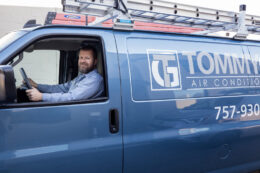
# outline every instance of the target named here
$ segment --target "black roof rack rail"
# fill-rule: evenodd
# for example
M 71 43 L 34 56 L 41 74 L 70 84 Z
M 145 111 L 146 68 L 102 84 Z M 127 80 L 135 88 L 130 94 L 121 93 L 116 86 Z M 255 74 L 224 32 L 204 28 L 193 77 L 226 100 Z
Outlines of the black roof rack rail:
M 36 24 L 36 20 L 34 19 L 32 19 L 28 21 L 24 24 L 23 28 L 29 28 L 39 26 L 41 26 L 41 24 Z

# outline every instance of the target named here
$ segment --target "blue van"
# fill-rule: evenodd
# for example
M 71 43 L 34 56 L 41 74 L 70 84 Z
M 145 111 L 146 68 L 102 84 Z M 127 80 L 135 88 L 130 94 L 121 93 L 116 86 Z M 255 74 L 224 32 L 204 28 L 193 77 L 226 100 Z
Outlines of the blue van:
M 74 172 L 103 173 L 123 173 L 222 172 L 251 172 L 260 170 L 260 116 L 260 44 L 256 41 L 247 41 L 224 38 L 161 32 L 134 30 L 116 30 L 111 28 L 61 25 L 51 25 L 24 29 L 9 34 L 0 40 L 0 172 L 13 173 L 19 172 L 56 173 Z M 77 51 L 82 41 L 86 41 L 98 49 L 98 71 L 104 78 L 105 94 L 101 97 L 93 99 L 65 102 L 52 103 L 46 102 L 30 102 L 26 96 L 25 89 L 21 85 L 23 79 L 18 70 L 23 67 L 29 77 L 40 83 L 48 83 L 52 84 L 63 83 L 72 79 L 77 75 Z

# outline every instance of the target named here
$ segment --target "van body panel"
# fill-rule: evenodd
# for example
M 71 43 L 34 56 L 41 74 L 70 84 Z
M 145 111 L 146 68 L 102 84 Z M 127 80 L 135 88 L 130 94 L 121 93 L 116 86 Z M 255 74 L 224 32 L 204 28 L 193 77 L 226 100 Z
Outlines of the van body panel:
M 75 35 L 84 37 L 89 36 L 98 36 L 102 38 L 104 49 L 104 55 L 106 62 L 106 66 L 108 99 L 106 101 L 76 104 L 42 105 L 32 107 L 28 106 L 17 108 L 1 109 L 0 114 L 0 170 L 8 172 L 41 172 L 45 173 L 50 172 L 109 172 L 122 173 L 122 127 L 120 122 L 119 133 L 111 134 L 109 130 L 109 114 L 111 109 L 116 109 L 119 113 L 119 122 L 121 119 L 121 108 L 120 85 L 116 46 L 112 31 L 93 30 L 74 28 L 76 29 L 68 29 L 64 28 L 47 28 L 30 32 L 10 45 L 0 53 L 2 63 L 16 54 L 34 41 L 43 37 L 58 36 L 71 36 Z
M 153 34 L 141 32 L 116 32 L 116 41 L 118 48 L 122 87 L 124 146 L 124 172 L 193 172 L 246 172 L 259 169 L 258 165 L 260 157 L 260 149 L 256 146 L 260 145 L 259 106 L 259 98 L 256 94 L 258 89 L 255 74 L 246 70 L 254 68 L 250 57 L 245 52 L 246 46 L 239 41 L 219 39 L 177 36 L 168 34 Z M 181 79 L 182 89 L 178 84 L 169 87 L 152 85 L 154 81 L 160 84 L 160 80 L 156 81 L 156 75 L 163 78 L 163 60 L 153 66 L 149 60 L 153 60 L 150 56 L 151 53 L 158 62 L 161 57 L 175 61 L 179 58 L 179 64 L 174 62 L 168 62 L 168 67 L 176 67 L 177 76 Z M 248 81 L 254 80 L 240 86 L 236 82 L 231 88 L 230 85 L 219 87 L 214 85 L 214 79 L 222 79 L 229 80 L 233 78 Z M 240 56 L 231 57 L 230 69 L 224 65 L 216 71 L 217 66 L 211 67 L 211 63 L 216 63 L 216 58 L 223 63 L 225 54 L 236 54 Z M 203 82 L 200 87 L 192 90 L 191 76 L 195 79 L 208 79 L 208 87 L 203 87 Z M 188 57 L 183 55 L 183 52 L 190 52 L 195 70 L 190 74 L 191 70 Z M 234 65 L 244 61 L 244 57 L 248 57 L 248 68 L 245 61 L 243 69 L 238 67 L 234 73 Z M 175 73 L 171 75 L 170 82 L 174 80 Z M 152 68 L 160 68 L 153 73 Z M 197 86 L 201 85 L 196 81 Z M 200 55 L 201 61 L 198 61 Z
M 260 87 L 260 54 L 259 43 L 251 41 L 241 41 L 229 39 L 149 32 L 131 31 L 115 31 L 106 29 L 57 26 L 59 27 L 44 27 L 29 31 L 0 52 L 0 63 L 5 64 L 13 57 L 23 50 L 33 42 L 44 37 L 61 36 L 94 36 L 101 37 L 104 48 L 104 60 L 107 84 L 107 100 L 97 102 L 74 104 L 44 105 L 1 108 L 0 113 L 0 172 L 110 172 L 139 173 L 148 172 L 152 173 L 193 172 L 248 172 L 260 169 L 259 165 L 260 161 L 260 136 L 260 105 L 259 101 Z M 119 114 L 119 132 L 111 134 L 109 127 L 109 114 L 111 110 L 117 110 Z

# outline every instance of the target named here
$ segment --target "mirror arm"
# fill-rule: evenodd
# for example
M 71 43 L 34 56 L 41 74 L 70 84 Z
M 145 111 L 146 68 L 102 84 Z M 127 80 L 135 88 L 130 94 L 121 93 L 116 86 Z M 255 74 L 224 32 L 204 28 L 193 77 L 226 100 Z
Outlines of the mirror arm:
M 19 54 L 19 56 L 18 60 L 11 64 L 12 67 L 16 66 L 16 65 L 22 61 L 23 57 L 23 52 Z

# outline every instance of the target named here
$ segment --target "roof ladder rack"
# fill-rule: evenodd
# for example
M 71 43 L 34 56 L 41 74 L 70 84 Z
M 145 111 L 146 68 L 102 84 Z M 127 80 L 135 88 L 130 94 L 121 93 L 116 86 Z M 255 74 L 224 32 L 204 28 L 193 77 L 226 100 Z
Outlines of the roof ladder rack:
M 260 34 L 260 16 L 246 15 L 246 5 L 240 5 L 240 13 L 194 6 L 171 2 L 167 2 L 163 0 L 63 0 L 62 3 L 64 12 L 77 13 L 96 16 L 100 17 L 99 20 L 91 25 L 98 25 L 109 19 L 114 19 L 114 27 L 126 29 L 132 29 L 133 27 L 134 21 L 150 22 L 163 24 L 167 24 L 179 26 L 184 26 L 202 28 L 205 30 L 197 33 L 206 35 L 207 34 L 219 31 L 233 31 L 237 32 L 234 38 L 237 39 L 246 39 L 248 34 L 252 33 L 255 34 Z
M 245 22 L 246 22 L 246 5 L 241 5 L 240 7 L 240 11 L 238 21 L 238 26 L 237 30 L 238 30 L 236 35 L 235 36 L 236 39 L 246 39 L 246 38 L 248 35 L 248 29 Z

